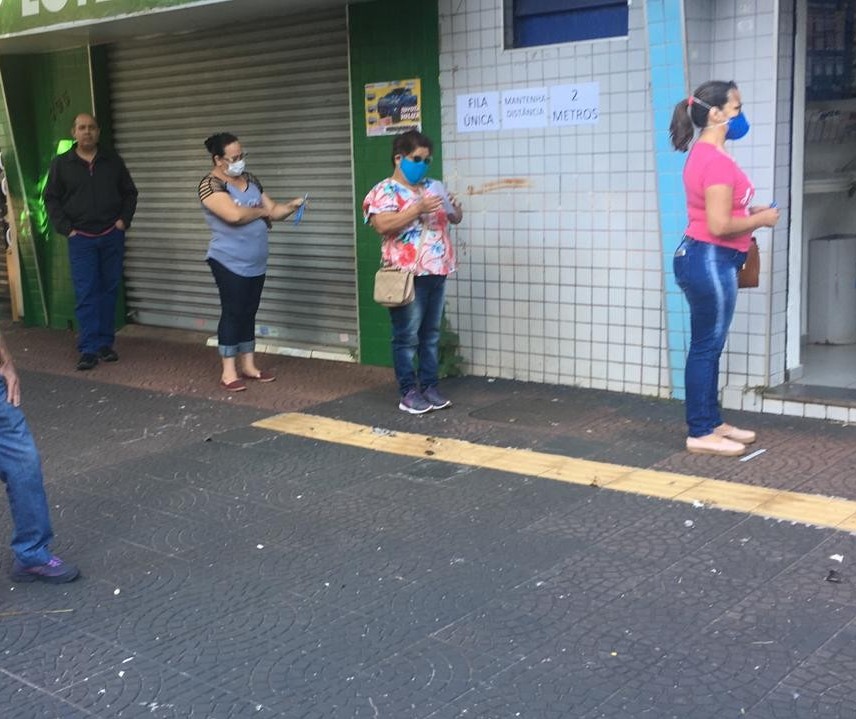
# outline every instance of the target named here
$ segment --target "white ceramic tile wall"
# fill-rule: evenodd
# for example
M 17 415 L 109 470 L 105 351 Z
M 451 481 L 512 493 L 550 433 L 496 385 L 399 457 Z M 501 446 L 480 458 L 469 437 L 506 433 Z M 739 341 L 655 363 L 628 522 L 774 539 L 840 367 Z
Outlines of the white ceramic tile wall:
M 644 2 L 631 3 L 629 37 L 517 50 L 504 50 L 503 0 L 440 0 L 442 123 L 445 177 L 450 188 L 462 195 L 468 216 L 455 232 L 461 261 L 458 277 L 449 284 L 450 319 L 460 335 L 462 351 L 471 373 L 667 396 L 669 392 L 655 170 L 654 166 Z M 741 293 L 731 337 L 722 365 L 723 400 L 727 406 L 780 412 L 784 409 L 745 389 L 783 381 L 785 340 L 787 207 L 790 82 L 789 34 L 777 41 L 774 30 L 789 33 L 790 9 L 784 8 L 777 22 L 773 0 L 685 0 L 689 79 L 693 86 L 710 78 L 735 79 L 741 88 L 752 128 L 749 137 L 733 144 L 732 152 L 754 181 L 759 204 L 776 199 L 783 208 L 781 232 L 760 231 L 764 273 L 760 289 Z M 457 133 L 455 102 L 458 94 L 591 81 L 599 82 L 601 119 L 599 125 L 480 133 Z M 485 184 L 512 179 L 525 181 L 523 187 L 480 193 Z M 792 0 L 777 0 L 780 7 L 791 6 Z
M 505 51 L 502 0 L 468 1 L 440 0 L 442 123 L 445 181 L 464 198 L 467 216 L 455 233 L 461 262 L 458 276 L 449 285 L 450 318 L 459 335 L 470 373 L 668 396 L 659 235 L 643 3 L 630 6 L 630 37 Z M 454 102 L 458 94 L 591 81 L 600 85 L 600 124 L 591 126 L 458 134 Z M 479 193 L 484 184 L 511 179 L 524 180 L 524 187 Z

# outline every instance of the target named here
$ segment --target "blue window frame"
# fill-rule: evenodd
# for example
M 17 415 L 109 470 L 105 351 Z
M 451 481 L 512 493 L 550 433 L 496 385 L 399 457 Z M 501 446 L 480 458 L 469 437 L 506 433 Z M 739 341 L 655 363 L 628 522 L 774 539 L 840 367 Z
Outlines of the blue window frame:
M 628 0 L 506 0 L 506 46 L 513 48 L 520 48 L 612 37 L 628 36 L 629 17 Z

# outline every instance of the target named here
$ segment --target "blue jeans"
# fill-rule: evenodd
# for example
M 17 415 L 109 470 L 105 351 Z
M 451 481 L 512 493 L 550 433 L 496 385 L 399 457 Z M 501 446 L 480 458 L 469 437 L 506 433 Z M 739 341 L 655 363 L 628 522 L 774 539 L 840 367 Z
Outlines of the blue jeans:
M 5 484 L 14 529 L 12 537 L 11 547 L 18 560 L 25 566 L 37 566 L 47 564 L 52 556 L 47 546 L 53 537 L 47 501 L 44 488 L 40 457 L 22 411 L 7 401 L 6 383 L 0 378 L 0 478 Z
M 711 434 L 722 422 L 718 399 L 719 362 L 734 313 L 737 295 L 737 272 L 745 261 L 746 253 L 732 249 L 684 237 L 674 256 L 674 271 L 677 283 L 683 291 L 690 307 L 691 325 L 691 342 L 685 366 L 686 417 L 689 437 L 701 437 Z
M 438 384 L 439 350 L 440 328 L 444 306 L 446 275 L 427 275 L 414 278 L 415 298 L 410 304 L 389 310 L 392 323 L 392 341 L 393 363 L 400 392 L 402 396 L 415 387 L 427 388 Z M 414 360 L 417 356 L 419 381 L 414 368 Z
M 218 350 L 221 357 L 234 357 L 240 354 L 252 353 L 255 349 L 255 321 L 266 276 L 245 277 L 232 272 L 221 263 L 211 257 L 207 259 L 218 288 L 221 302 L 221 314 L 218 326 Z
M 117 297 L 123 269 L 125 232 L 115 227 L 110 233 L 97 237 L 73 235 L 68 238 L 68 247 L 71 276 L 76 299 L 75 314 L 79 328 L 78 352 L 95 354 L 101 347 L 112 347 L 115 339 L 115 317 Z

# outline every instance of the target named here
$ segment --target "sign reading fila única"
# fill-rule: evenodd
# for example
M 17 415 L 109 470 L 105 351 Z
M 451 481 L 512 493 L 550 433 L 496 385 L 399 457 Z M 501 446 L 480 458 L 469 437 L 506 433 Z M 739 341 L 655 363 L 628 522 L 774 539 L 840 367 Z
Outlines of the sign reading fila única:
M 28 33 L 50 29 L 54 26 L 91 22 L 147 12 L 170 9 L 181 6 L 202 5 L 218 2 L 227 2 L 233 0 L 0 0 L 0 37 L 7 37 L 22 33 Z

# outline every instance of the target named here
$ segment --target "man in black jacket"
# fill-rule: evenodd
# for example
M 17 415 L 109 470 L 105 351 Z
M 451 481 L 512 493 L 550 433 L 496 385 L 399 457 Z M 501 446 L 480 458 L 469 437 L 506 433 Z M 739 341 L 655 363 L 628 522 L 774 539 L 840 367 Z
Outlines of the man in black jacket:
M 113 347 L 115 336 L 115 308 L 123 268 L 125 233 L 131 223 L 137 204 L 137 189 L 121 157 L 115 152 L 99 147 L 100 128 L 95 118 L 88 114 L 80 114 L 75 118 L 72 135 L 76 142 L 71 149 L 53 160 L 44 194 L 48 214 L 56 231 L 67 236 L 70 266 L 76 301 L 75 312 L 79 328 L 78 349 L 80 353 L 77 370 L 93 369 L 99 361 L 114 362 L 119 358 Z

